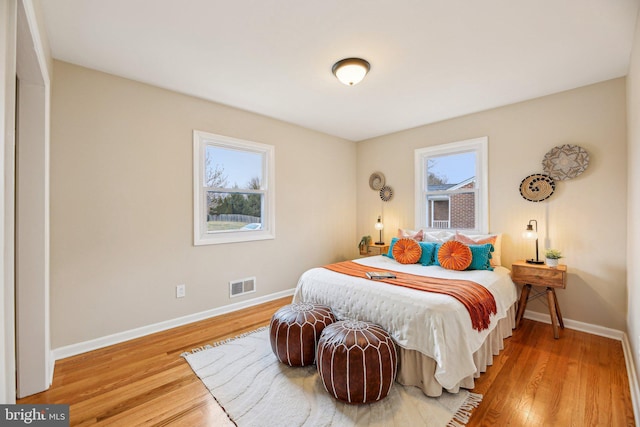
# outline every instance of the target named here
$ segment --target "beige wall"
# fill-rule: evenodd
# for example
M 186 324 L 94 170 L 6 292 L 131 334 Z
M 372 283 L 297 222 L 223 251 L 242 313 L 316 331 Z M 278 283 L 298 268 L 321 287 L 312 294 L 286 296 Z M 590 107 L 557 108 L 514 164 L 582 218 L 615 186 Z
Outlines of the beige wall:
M 51 252 L 52 348 L 61 347 L 292 288 L 305 268 L 355 256 L 360 235 L 377 235 L 373 225 L 380 212 L 384 214 L 386 241 L 398 227 L 413 227 L 413 152 L 416 148 L 482 136 L 489 136 L 490 231 L 503 232 L 503 263 L 508 266 L 514 260 L 532 256 L 533 246 L 519 237 L 529 218 L 539 220 L 541 249 L 548 245 L 563 250 L 570 272 L 568 288 L 557 293 L 565 318 L 622 330 L 626 330 L 626 245 L 627 173 L 626 162 L 625 79 L 618 79 L 365 141 L 356 144 L 260 116 L 57 61 L 54 68 L 51 169 L 52 229 Z M 191 132 L 195 129 L 271 144 L 276 146 L 277 212 L 277 240 L 197 247 L 192 246 Z M 530 173 L 541 172 L 541 159 L 550 148 L 567 143 L 579 144 L 589 151 L 592 161 L 586 173 L 570 181 L 558 182 L 556 193 L 547 201 L 535 204 L 522 199 L 518 191 L 519 182 Z M 231 300 L 228 296 L 228 280 L 257 275 L 258 293 Z M 367 184 L 372 171 L 383 171 L 395 197 L 384 205 Z M 187 283 L 187 298 L 175 300 L 175 284 Z M 528 308 L 545 313 L 547 308 L 536 301 Z
M 640 107 L 640 26 L 637 25 L 634 40 L 630 66 L 627 81 L 628 150 L 628 250 L 627 254 L 628 274 L 627 281 L 628 303 L 628 335 L 632 348 L 632 353 L 635 360 L 636 374 L 640 372 L 640 324 L 640 265 L 638 261 L 640 257 L 640 167 Z
M 489 136 L 490 230 L 504 233 L 502 263 L 508 267 L 512 261 L 534 256 L 533 244 L 520 237 L 529 219 L 536 219 L 539 224 L 540 248 L 553 247 L 563 251 L 569 270 L 568 288 L 557 292 L 564 318 L 626 331 L 626 258 L 627 162 L 625 96 L 625 79 L 621 78 L 582 88 L 429 125 L 357 143 L 357 192 L 358 196 L 357 235 L 375 234 L 373 226 L 379 212 L 384 211 L 385 236 L 388 241 L 399 227 L 414 227 L 414 149 L 483 136 Z M 546 152 L 555 146 L 568 143 L 581 145 L 589 152 L 591 160 L 588 170 L 573 180 L 558 182 L 555 194 L 546 201 L 539 203 L 526 202 L 519 194 L 519 183 L 530 173 L 543 172 L 541 162 Z M 377 194 L 368 188 L 368 178 L 373 171 L 381 171 L 394 191 L 393 200 L 383 204 Z M 535 300 L 527 309 L 547 313 L 546 306 Z
M 356 256 L 355 185 L 356 144 L 253 114 L 55 60 L 52 105 L 51 144 L 51 296 L 52 348 L 56 348 L 294 288 L 301 273 L 307 268 Z M 196 129 L 276 146 L 276 240 L 194 247 L 192 226 L 192 131 Z M 230 300 L 227 281 L 256 275 L 258 292 Z M 185 282 L 187 298 L 175 299 L 175 285 Z

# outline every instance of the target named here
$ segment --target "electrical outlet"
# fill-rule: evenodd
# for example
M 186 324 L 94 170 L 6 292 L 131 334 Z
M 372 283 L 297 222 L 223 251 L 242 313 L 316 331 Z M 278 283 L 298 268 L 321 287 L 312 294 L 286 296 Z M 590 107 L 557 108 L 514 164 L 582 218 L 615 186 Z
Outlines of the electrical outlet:
M 176 286 L 176 298 L 181 298 L 185 297 L 186 293 L 186 285 L 184 284 L 180 284 Z

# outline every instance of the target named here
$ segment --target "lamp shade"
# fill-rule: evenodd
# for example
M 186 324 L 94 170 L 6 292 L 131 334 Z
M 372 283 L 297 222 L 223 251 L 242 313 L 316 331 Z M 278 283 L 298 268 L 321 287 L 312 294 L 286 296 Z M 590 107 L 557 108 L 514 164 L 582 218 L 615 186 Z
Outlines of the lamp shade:
M 332 71 L 339 81 L 346 85 L 351 86 L 355 85 L 362 81 L 370 69 L 370 64 L 366 60 L 358 58 L 346 58 L 335 63 L 332 68 Z
M 378 222 L 375 223 L 375 229 L 378 230 L 382 230 L 384 228 L 384 224 L 378 221 Z
M 533 230 L 532 226 L 533 225 L 529 224 L 526 230 L 522 232 L 522 237 L 525 239 L 530 240 L 534 240 L 538 238 L 537 232 Z

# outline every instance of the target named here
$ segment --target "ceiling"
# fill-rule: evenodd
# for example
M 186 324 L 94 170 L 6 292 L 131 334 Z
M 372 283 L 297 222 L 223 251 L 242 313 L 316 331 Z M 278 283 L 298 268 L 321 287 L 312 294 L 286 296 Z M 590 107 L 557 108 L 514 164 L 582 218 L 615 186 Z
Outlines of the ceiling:
M 356 141 L 627 75 L 639 0 L 315 0 L 43 0 L 41 4 L 53 58 L 243 109 L 343 138 Z M 331 72 L 332 65 L 340 59 L 356 56 L 369 60 L 372 69 L 360 85 L 349 87 L 338 82 Z

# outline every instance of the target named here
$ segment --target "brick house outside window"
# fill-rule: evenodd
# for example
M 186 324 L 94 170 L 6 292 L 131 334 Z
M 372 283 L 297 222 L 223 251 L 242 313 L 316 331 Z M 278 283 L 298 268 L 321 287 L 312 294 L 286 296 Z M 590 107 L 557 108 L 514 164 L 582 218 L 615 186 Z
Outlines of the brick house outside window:
M 475 205 L 473 193 L 456 193 L 458 194 L 431 196 L 428 197 L 428 224 L 429 228 L 444 229 L 473 229 L 475 217 Z M 457 190 L 472 189 L 475 185 L 475 176 L 456 184 L 448 184 L 430 185 L 430 190 L 451 191 Z

